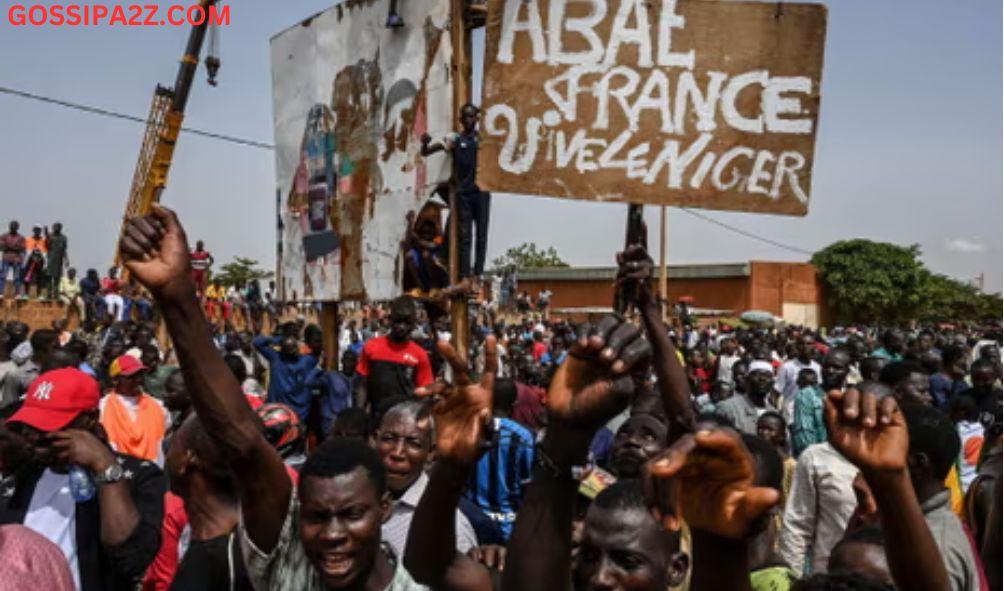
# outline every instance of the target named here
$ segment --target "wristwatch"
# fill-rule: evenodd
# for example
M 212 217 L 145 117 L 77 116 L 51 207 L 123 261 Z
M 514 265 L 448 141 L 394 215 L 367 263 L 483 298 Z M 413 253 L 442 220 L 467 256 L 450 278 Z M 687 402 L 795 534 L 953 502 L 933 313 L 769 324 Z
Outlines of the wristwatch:
M 109 484 L 118 482 L 125 479 L 125 473 L 122 467 L 116 462 L 115 462 L 102 472 L 94 474 L 94 479 L 97 484 Z

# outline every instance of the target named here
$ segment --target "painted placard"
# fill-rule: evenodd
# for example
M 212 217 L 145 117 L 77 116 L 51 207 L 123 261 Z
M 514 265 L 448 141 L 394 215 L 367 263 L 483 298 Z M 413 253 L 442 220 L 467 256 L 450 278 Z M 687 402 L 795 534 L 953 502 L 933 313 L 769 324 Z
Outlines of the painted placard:
M 347 0 L 276 35 L 271 41 L 271 51 L 277 186 L 279 202 L 280 295 L 287 301 L 387 300 L 401 294 L 406 252 L 401 249 L 409 227 L 409 215 L 421 211 L 439 183 L 449 181 L 450 163 L 443 154 L 420 158 L 421 135 L 443 136 L 453 129 L 449 0 L 429 0 L 400 2 L 403 27 L 386 27 L 390 0 Z
M 796 215 L 807 214 L 819 110 L 826 14 L 824 5 L 699 0 L 490 0 L 485 67 L 483 116 L 478 178 L 484 190 L 600 201 L 616 201 Z

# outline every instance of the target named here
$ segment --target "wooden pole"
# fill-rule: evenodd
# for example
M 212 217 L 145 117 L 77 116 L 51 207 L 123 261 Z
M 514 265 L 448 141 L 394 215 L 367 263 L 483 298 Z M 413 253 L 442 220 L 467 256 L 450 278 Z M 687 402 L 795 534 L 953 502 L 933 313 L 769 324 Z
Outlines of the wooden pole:
M 665 322 L 668 310 L 669 304 L 667 300 L 668 296 L 667 243 L 668 221 L 668 207 L 664 205 L 660 207 L 660 236 L 659 241 L 660 245 L 659 278 L 659 294 L 662 304 L 661 308 L 663 321 Z
M 338 311 L 338 302 L 330 301 L 324 301 L 322 305 L 320 318 L 322 334 L 323 354 L 323 367 L 329 371 L 337 369 L 339 356 L 338 345 L 339 328 Z
M 470 85 L 471 71 L 468 57 L 470 40 L 464 21 L 466 0 L 451 0 L 450 32 L 452 52 L 453 112 L 455 116 L 459 114 L 461 107 L 470 100 Z M 464 292 L 451 297 L 450 309 L 452 344 L 463 359 L 467 360 L 469 337 L 468 294 Z M 449 266 L 451 286 L 460 283 L 459 220 L 457 186 L 455 174 L 450 183 Z

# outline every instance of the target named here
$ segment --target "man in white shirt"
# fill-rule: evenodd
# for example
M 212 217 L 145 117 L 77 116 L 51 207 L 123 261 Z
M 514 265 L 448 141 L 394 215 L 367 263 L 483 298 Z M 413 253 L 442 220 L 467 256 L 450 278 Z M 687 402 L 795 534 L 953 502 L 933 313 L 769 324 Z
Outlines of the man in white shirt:
M 733 385 L 732 367 L 734 363 L 740 359 L 737 342 L 730 336 L 726 336 L 720 340 L 719 349 L 719 355 L 717 358 L 717 380 Z
M 794 412 L 794 401 L 799 391 L 798 382 L 798 374 L 803 369 L 812 369 L 817 375 L 817 381 L 822 382 L 821 366 L 811 358 L 815 349 L 815 339 L 809 332 L 801 335 L 796 344 L 796 358 L 788 360 L 781 366 L 776 384 L 776 389 L 782 396 L 781 410 L 786 421 L 791 424 Z
M 387 410 L 374 436 L 374 446 L 381 458 L 386 472 L 387 487 L 393 498 L 390 517 L 382 524 L 382 539 L 392 547 L 398 556 L 403 556 L 412 519 L 429 480 L 424 472 L 434 448 L 435 436 L 430 404 L 413 400 L 400 403 Z M 476 535 L 469 521 L 458 510 L 455 515 L 457 551 L 463 553 L 478 545 Z
M 783 516 L 783 526 L 780 534 L 779 553 L 782 558 L 796 573 L 807 575 L 826 571 L 827 560 L 833 548 L 844 535 L 847 524 L 857 505 L 852 485 L 859 470 L 826 442 L 810 446 L 799 456 Z

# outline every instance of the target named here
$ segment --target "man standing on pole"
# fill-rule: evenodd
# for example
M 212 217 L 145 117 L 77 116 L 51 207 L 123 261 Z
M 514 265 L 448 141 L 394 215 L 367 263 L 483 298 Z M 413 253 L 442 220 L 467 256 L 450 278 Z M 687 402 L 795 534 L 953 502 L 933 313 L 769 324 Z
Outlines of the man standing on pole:
M 450 213 L 459 216 L 460 279 L 475 275 L 479 284 L 483 274 L 486 255 L 491 197 L 489 193 L 481 191 L 476 182 L 476 173 L 479 141 L 477 127 L 480 112 L 479 108 L 471 103 L 467 103 L 460 109 L 460 120 L 463 131 L 446 136 L 441 142 L 432 143 L 429 134 L 423 134 L 422 139 L 421 155 L 425 157 L 440 151 L 449 151 L 452 155 L 454 176 L 457 194 L 457 212 Z M 475 258 L 472 271 L 471 261 L 472 225 L 476 225 Z

